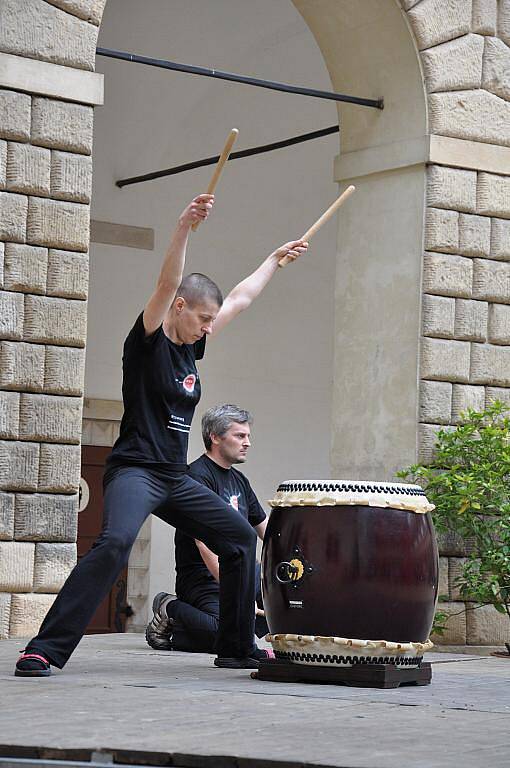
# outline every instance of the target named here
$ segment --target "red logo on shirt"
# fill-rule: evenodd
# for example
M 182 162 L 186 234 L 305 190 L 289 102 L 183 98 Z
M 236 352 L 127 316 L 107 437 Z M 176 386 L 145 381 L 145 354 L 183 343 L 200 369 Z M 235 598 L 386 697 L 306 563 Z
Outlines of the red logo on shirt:
M 231 495 L 229 500 L 230 506 L 236 510 L 237 512 L 239 509 L 239 505 L 238 501 L 239 497 L 238 495 Z
M 195 387 L 196 377 L 194 374 L 189 374 L 183 381 L 183 386 L 186 391 L 190 393 L 192 393 L 193 392 Z

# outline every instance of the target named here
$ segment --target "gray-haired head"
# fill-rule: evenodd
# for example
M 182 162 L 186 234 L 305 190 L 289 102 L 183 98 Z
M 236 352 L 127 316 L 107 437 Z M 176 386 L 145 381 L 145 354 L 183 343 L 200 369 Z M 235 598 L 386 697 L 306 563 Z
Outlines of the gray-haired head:
M 215 435 L 222 438 L 234 422 L 241 424 L 247 423 L 251 425 L 253 422 L 253 418 L 250 412 L 232 404 L 222 404 L 210 408 L 203 414 L 202 421 L 202 434 L 203 440 L 206 450 L 210 450 L 212 443 L 211 435 Z
M 223 297 L 221 291 L 214 281 L 205 275 L 200 273 L 192 273 L 184 277 L 176 293 L 176 298 L 180 296 L 192 307 L 205 301 L 212 301 L 220 308 L 223 303 Z

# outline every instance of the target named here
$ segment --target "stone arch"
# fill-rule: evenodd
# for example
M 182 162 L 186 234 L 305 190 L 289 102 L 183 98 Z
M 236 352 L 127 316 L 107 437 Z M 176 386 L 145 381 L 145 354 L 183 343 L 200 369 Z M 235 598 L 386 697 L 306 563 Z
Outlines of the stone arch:
M 349 464 L 339 438 L 346 421 L 336 421 L 332 460 L 336 470 L 390 473 L 400 461 L 413 459 L 418 424 L 420 457 L 427 458 L 438 426 L 458 423 L 460 411 L 469 405 L 482 406 L 497 396 L 510 402 L 510 87 L 507 74 L 510 55 L 510 0 L 411 0 L 357 3 L 352 0 L 294 0 L 323 52 L 335 88 L 370 94 L 373 87 L 388 100 L 383 115 L 343 110 L 344 139 L 335 170 L 336 180 L 359 179 L 358 208 L 340 216 L 337 286 L 338 304 L 334 418 L 350 401 L 349 426 L 355 441 L 355 461 Z M 49 605 L 74 561 L 85 328 L 93 106 L 102 102 L 102 78 L 94 73 L 95 46 L 106 0 L 0 0 L 0 254 L 3 266 L 0 296 L 0 637 L 30 635 Z M 407 231 L 408 239 L 398 241 L 398 258 L 392 263 L 386 253 L 382 277 L 375 268 L 376 260 L 361 264 L 365 285 L 355 276 L 360 232 L 368 249 L 367 221 L 373 233 Z M 400 63 L 384 37 L 389 28 L 403 40 L 415 102 L 405 121 L 384 67 L 384 53 L 396 72 Z M 364 22 L 382 63 L 362 70 L 342 58 L 360 31 L 353 26 L 346 34 L 341 12 L 351 21 L 373 11 L 379 26 Z M 359 308 L 376 305 L 383 290 L 386 334 L 384 350 L 369 337 L 373 324 L 356 331 Z M 454 643 L 466 640 L 466 626 L 471 642 L 484 642 L 483 628 L 472 611 L 470 627 L 462 617 Z M 370 464 L 370 455 L 396 439 L 400 422 L 405 439 L 383 464 Z M 366 384 L 361 393 L 345 390 L 345 373 Z M 407 220 L 395 231 L 397 202 L 404 199 Z M 391 335 L 405 334 L 405 354 L 400 355 Z M 406 373 L 405 400 L 395 396 Z M 339 320 L 349 314 L 347 334 Z M 345 37 L 341 51 L 335 32 Z M 392 313 L 392 296 L 401 313 Z M 351 270 L 345 292 L 346 265 Z M 407 24 L 414 35 L 403 36 Z

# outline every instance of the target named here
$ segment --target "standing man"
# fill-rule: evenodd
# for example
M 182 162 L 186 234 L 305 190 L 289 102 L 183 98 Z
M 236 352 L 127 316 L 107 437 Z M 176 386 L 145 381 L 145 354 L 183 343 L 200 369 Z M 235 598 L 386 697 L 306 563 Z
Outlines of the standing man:
M 104 479 L 104 516 L 102 533 L 86 556 L 74 568 L 46 616 L 36 636 L 27 645 L 16 665 L 15 675 L 43 677 L 51 673 L 50 664 L 62 669 L 81 639 L 95 611 L 126 563 L 137 533 L 150 513 L 206 544 L 219 557 L 220 581 L 220 615 L 215 664 L 220 667 L 255 668 L 259 663 L 253 658 L 256 533 L 246 520 L 210 490 L 187 475 L 187 447 L 192 418 L 202 390 L 195 362 L 204 356 L 206 336 L 216 334 L 252 303 L 276 272 L 280 258 L 287 255 L 293 260 L 308 248 L 301 239 L 287 243 L 269 255 L 255 271 L 233 289 L 224 302 L 217 284 L 199 272 L 183 277 L 187 244 L 192 224 L 206 220 L 214 204 L 214 196 L 206 194 L 197 196 L 183 211 L 175 229 L 154 291 L 126 339 L 123 352 L 123 387 L 124 413 L 118 438 L 107 463 Z
M 146 629 L 146 638 L 149 645 L 156 649 L 213 653 L 219 622 L 219 559 L 203 542 L 177 530 L 175 534 L 176 586 L 177 599 L 164 591 L 156 595 L 153 602 L 153 617 Z M 205 453 L 190 465 L 189 473 L 196 481 L 209 488 L 248 521 L 262 540 L 267 524 L 266 515 L 252 489 L 248 480 L 234 465 L 245 463 L 250 445 L 251 427 L 253 419 L 250 413 L 234 405 L 226 404 L 210 408 L 202 417 L 202 431 Z M 263 614 L 260 587 L 260 565 L 256 563 L 256 635 L 263 636 L 268 630 Z M 255 658 L 267 658 L 267 652 L 256 648 L 253 652 Z

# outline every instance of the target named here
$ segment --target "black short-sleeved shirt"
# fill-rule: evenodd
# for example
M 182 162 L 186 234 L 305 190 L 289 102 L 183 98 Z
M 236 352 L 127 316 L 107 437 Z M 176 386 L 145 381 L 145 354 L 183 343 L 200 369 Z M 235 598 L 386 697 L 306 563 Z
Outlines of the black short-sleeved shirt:
M 195 360 L 203 358 L 205 347 L 205 335 L 193 345 L 173 343 L 164 333 L 162 326 L 149 336 L 145 334 L 142 312 L 124 342 L 123 357 L 123 392 L 124 410 L 119 436 L 108 459 L 109 465 L 131 463 L 151 465 L 164 469 L 185 471 L 187 464 L 187 449 L 192 418 L 201 393 L 201 388 Z
M 228 504 L 246 518 L 253 527 L 265 520 L 266 515 L 249 483 L 248 479 L 236 468 L 224 469 L 204 454 L 190 465 L 188 472 L 190 476 L 213 491 Z M 175 554 L 177 578 L 176 588 L 178 596 L 184 594 L 186 590 L 204 580 L 214 581 L 203 560 L 193 538 L 176 529 L 175 538 Z

